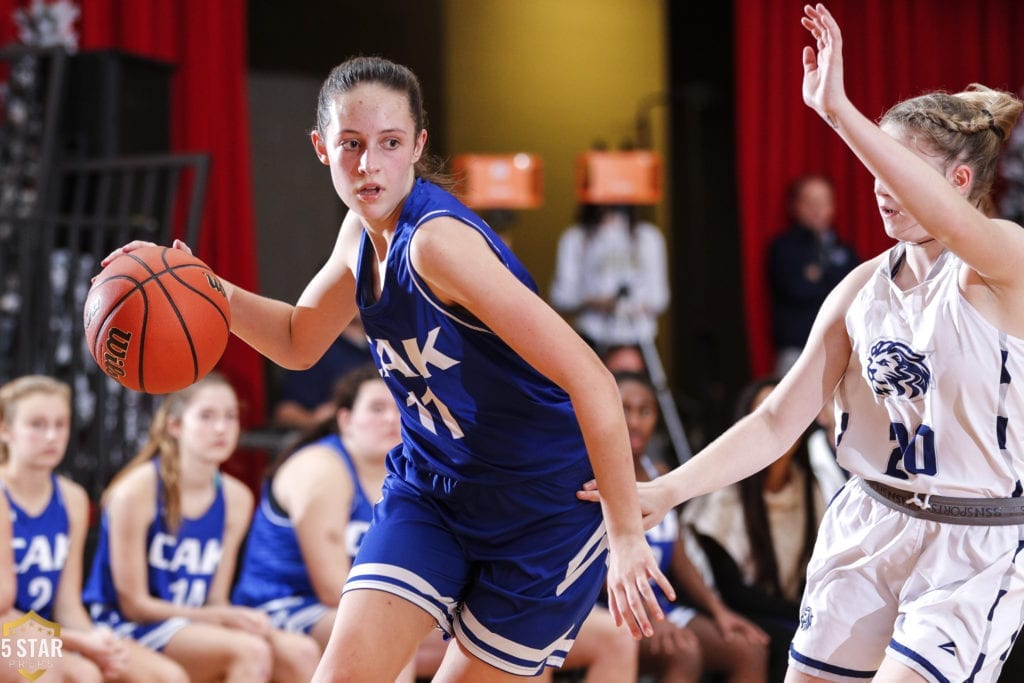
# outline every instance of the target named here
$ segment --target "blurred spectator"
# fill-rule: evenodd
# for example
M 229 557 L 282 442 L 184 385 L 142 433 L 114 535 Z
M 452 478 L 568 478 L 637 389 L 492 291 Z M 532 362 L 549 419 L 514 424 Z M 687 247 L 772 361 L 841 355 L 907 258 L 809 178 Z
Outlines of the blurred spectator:
M 622 345 L 615 345 L 603 350 L 601 357 L 606 367 L 613 373 L 625 371 L 649 374 L 641 347 L 635 344 L 624 344 Z
M 316 364 L 304 371 L 286 370 L 280 389 L 279 398 L 273 409 L 273 424 L 278 427 L 294 430 L 308 430 L 320 424 L 335 414 L 336 410 L 332 400 L 332 395 L 336 382 L 350 370 L 373 361 L 360 318 L 356 316 Z
M 605 365 L 613 374 L 622 373 L 634 373 L 641 374 L 653 383 L 643 351 L 638 344 L 622 344 L 612 346 L 604 349 L 601 358 Z M 657 465 L 669 468 L 679 464 L 679 459 L 674 450 L 668 430 L 659 410 L 659 417 L 647 448 L 648 455 Z
M 817 529 L 827 502 L 811 464 L 805 435 L 793 445 L 787 453 L 768 467 L 733 485 L 690 501 L 683 509 L 682 518 L 696 533 L 711 565 L 715 583 L 725 602 L 733 609 L 757 623 L 771 635 L 771 681 L 781 682 L 785 676 L 789 644 L 798 623 L 799 603 L 806 576 L 806 568 L 817 534 Z M 748 384 L 738 400 L 737 420 L 752 412 L 778 384 L 777 378 L 765 378 Z
M 260 500 L 250 529 L 232 599 L 233 603 L 265 611 L 273 623 L 288 631 L 309 634 L 324 649 L 336 618 L 338 600 L 350 571 L 351 563 L 372 518 L 374 501 L 379 500 L 386 473 L 385 463 L 388 452 L 401 441 L 399 409 L 374 364 L 367 363 L 342 376 L 332 400 L 336 413 L 312 430 L 302 433 L 296 444 L 279 454 L 262 487 Z M 411 665 L 397 680 L 413 681 Z
M 645 534 L 662 569 L 671 579 L 679 594 L 678 600 L 671 600 L 656 586 L 651 586 L 667 618 L 654 624 L 654 636 L 640 640 L 640 670 L 646 674 L 656 674 L 660 681 L 676 683 L 697 682 L 707 673 L 719 674 L 727 681 L 758 683 L 766 680 L 769 636 L 761 629 L 729 608 L 709 586 L 700 571 L 690 560 L 684 531 L 673 511 Z M 622 400 L 637 482 L 650 481 L 666 471 L 650 458 L 647 451 L 659 414 L 654 387 L 645 373 L 619 372 L 615 376 Z
M 790 222 L 786 231 L 773 239 L 769 246 L 767 267 L 772 305 L 772 331 L 776 354 L 775 374 L 782 376 L 792 366 L 806 342 L 813 322 L 823 301 L 836 284 L 858 264 L 858 258 L 852 248 L 840 242 L 834 231 L 834 193 L 831 181 L 823 175 L 809 174 L 800 177 L 791 183 L 787 192 L 787 199 Z
M 1003 153 L 1000 159 L 999 175 L 1003 185 L 999 206 L 999 215 L 1024 225 L 1024 119 L 1016 125 L 1010 135 Z
M 636 220 L 636 207 L 582 204 L 577 223 L 565 230 L 559 241 L 556 268 L 551 291 L 551 303 L 559 311 L 574 318 L 575 329 L 600 351 L 614 345 L 633 344 L 656 337 L 657 316 L 665 311 L 669 303 L 666 248 L 662 232 L 651 223 Z

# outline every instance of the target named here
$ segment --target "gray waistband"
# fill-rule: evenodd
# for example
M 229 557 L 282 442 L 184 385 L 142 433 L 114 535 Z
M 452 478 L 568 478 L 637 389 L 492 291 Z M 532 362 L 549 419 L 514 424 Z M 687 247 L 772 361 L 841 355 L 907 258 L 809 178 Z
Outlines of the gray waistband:
M 871 497 L 891 507 L 916 518 L 954 524 L 995 526 L 1024 524 L 1024 498 L 967 498 L 949 497 L 916 493 L 899 489 L 877 482 L 860 479 L 861 486 Z

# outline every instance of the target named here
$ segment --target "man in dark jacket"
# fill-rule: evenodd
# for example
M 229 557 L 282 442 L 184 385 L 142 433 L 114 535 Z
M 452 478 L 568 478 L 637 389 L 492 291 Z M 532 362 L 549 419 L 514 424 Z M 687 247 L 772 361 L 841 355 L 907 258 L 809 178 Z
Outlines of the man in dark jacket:
M 833 187 L 829 179 L 819 174 L 809 174 L 797 178 L 790 186 L 787 194 L 790 218 L 789 228 L 770 243 L 767 268 L 772 302 L 773 339 L 776 350 L 776 373 L 781 376 L 792 366 L 807 340 L 813 322 L 821 305 L 828 294 L 859 262 L 853 249 L 839 241 L 834 231 L 835 208 Z

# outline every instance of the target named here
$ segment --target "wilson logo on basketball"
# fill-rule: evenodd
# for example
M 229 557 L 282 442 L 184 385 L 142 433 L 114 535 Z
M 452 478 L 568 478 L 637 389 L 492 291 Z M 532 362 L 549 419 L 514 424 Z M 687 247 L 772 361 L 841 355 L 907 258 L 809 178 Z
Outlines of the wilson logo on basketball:
M 209 273 L 204 273 L 206 279 L 211 288 L 217 291 L 222 295 L 226 296 L 224 289 L 222 285 L 218 279 Z
M 125 376 L 124 363 L 133 334 L 116 328 L 111 328 L 105 343 L 105 351 L 103 355 L 104 364 L 103 368 L 105 373 L 115 379 Z

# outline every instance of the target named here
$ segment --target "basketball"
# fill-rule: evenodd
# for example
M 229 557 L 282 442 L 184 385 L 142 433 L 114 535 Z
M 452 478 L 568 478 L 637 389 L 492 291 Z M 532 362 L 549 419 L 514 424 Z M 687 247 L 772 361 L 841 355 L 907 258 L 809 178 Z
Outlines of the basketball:
M 121 255 L 107 265 L 94 280 L 86 298 L 83 315 L 86 342 L 92 356 L 103 372 L 127 388 L 150 394 L 166 394 L 185 388 L 208 374 L 222 356 L 229 336 L 230 308 L 220 280 L 203 261 L 181 250 L 158 246 L 146 246 Z

